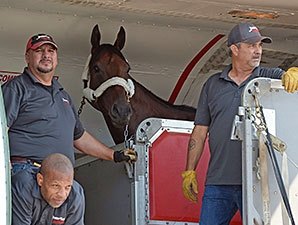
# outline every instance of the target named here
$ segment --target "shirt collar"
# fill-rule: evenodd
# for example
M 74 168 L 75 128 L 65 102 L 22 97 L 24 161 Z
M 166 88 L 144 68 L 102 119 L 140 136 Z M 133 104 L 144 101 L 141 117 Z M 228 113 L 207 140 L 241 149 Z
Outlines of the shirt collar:
M 229 64 L 229 65 L 225 67 L 223 71 L 221 72 L 220 77 L 220 78 L 225 80 L 228 81 L 232 81 L 228 76 L 229 71 L 232 69 L 232 64 Z M 255 68 L 254 69 L 252 73 L 248 79 L 244 82 L 243 83 L 242 85 L 245 84 L 249 83 L 247 82 L 259 76 L 260 71 L 260 67 L 259 66 Z
M 28 75 L 30 78 L 34 83 L 38 83 L 41 84 L 41 82 L 32 74 L 28 68 L 29 67 L 25 67 L 24 70 L 24 72 L 23 73 Z M 63 89 L 62 85 L 58 82 L 58 79 L 54 78 L 52 80 L 52 85 L 55 91 L 56 90 L 63 90 Z

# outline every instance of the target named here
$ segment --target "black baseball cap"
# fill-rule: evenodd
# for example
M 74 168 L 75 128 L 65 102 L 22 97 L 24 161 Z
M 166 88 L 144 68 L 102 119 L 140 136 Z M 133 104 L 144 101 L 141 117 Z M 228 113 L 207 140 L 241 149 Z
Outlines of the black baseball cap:
M 49 44 L 53 45 L 57 50 L 59 48 L 51 36 L 47 34 L 37 34 L 33 36 L 28 40 L 26 47 L 26 52 L 30 49 L 34 50 L 43 45 L 44 44 Z
M 250 23 L 239 23 L 239 24 L 233 27 L 228 36 L 228 39 L 227 44 L 229 48 L 232 44 L 241 43 L 239 42 L 251 43 L 255 43 L 260 41 L 264 43 L 272 43 L 272 39 L 270 37 L 266 37 L 261 35 L 258 28 L 254 25 Z

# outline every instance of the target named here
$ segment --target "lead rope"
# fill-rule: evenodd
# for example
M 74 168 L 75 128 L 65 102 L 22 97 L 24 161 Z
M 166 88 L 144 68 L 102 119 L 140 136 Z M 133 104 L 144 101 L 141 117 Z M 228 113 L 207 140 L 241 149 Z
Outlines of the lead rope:
M 125 126 L 124 133 L 123 131 L 124 137 L 124 146 L 126 149 L 129 148 L 133 148 L 133 143 L 131 142 L 132 138 L 133 137 L 128 138 L 129 130 L 129 118 Z M 133 178 L 134 170 L 134 165 L 132 163 L 126 162 L 125 162 L 125 166 L 127 173 L 128 177 L 131 179 Z M 127 99 L 128 103 L 130 100 L 129 96 Z
M 286 209 L 287 213 L 292 225 L 295 225 L 295 223 L 291 209 L 285 186 L 283 182 L 276 156 L 273 148 L 272 141 L 265 118 L 262 106 L 260 105 L 258 100 L 256 96 L 253 94 L 252 95 L 255 101 L 256 107 L 256 116 L 259 120 L 260 118 L 260 124 L 265 127 L 263 127 L 264 129 L 259 130 L 262 132 L 267 149 L 272 163 L 273 169 L 279 189 L 280 190 L 284 205 Z M 270 225 L 270 220 L 269 223 Z
M 125 148 L 129 148 L 130 146 L 128 138 L 128 123 L 130 122 L 127 122 L 126 126 L 125 124 L 124 137 L 124 142 Z
M 124 135 L 124 144 L 125 148 L 132 148 L 131 138 L 128 139 L 128 126 L 129 120 L 125 126 Z M 125 161 L 125 166 L 127 173 L 128 176 L 131 180 L 133 177 L 133 173 L 134 169 L 132 168 L 134 168 L 132 163 L 126 162 Z
M 78 110 L 78 113 L 77 114 L 79 118 L 81 113 L 82 113 L 84 105 L 86 104 L 86 97 L 82 96 L 81 104 Z

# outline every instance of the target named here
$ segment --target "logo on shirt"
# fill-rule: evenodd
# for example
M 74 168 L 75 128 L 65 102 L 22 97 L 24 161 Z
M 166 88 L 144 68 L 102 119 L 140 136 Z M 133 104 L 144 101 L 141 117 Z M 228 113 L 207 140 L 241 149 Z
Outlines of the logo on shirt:
M 63 217 L 59 217 L 53 216 L 52 220 L 52 224 L 55 225 L 60 225 L 64 224 L 65 220 L 65 218 Z
M 67 99 L 63 98 L 62 97 L 62 101 L 65 103 L 69 104 L 69 101 Z

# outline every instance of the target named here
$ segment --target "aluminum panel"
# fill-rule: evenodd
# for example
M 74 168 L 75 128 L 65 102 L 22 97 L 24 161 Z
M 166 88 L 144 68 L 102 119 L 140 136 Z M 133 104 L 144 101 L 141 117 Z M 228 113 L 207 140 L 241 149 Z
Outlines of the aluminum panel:
M 263 209 L 263 199 L 261 181 L 258 176 L 259 170 L 258 162 L 259 154 L 258 142 L 256 126 L 259 123 L 256 111 L 258 104 L 253 96 L 255 96 L 259 103 L 264 109 L 265 119 L 270 133 L 275 135 L 287 144 L 286 152 L 287 158 L 284 162 L 281 154 L 275 151 L 280 170 L 284 172 L 286 167 L 288 170 L 288 182 L 289 200 L 295 221 L 298 221 L 298 166 L 297 135 L 298 119 L 297 115 L 298 107 L 298 92 L 291 94 L 284 91 L 280 81 L 266 78 L 258 78 L 248 83 L 243 93 L 242 101 L 244 110 L 238 110 L 244 112 L 242 116 L 243 128 L 243 176 L 247 179 L 244 179 L 244 209 L 247 214 L 244 223 L 249 225 L 255 223 L 262 224 L 265 218 L 269 218 L 271 225 L 290 224 L 284 221 L 282 215 L 282 204 L 281 196 L 272 167 L 269 155 L 267 152 L 268 166 L 268 176 L 269 182 L 268 186 L 269 190 L 270 208 L 269 212 L 271 216 L 264 216 Z M 283 183 L 287 183 L 285 178 Z

